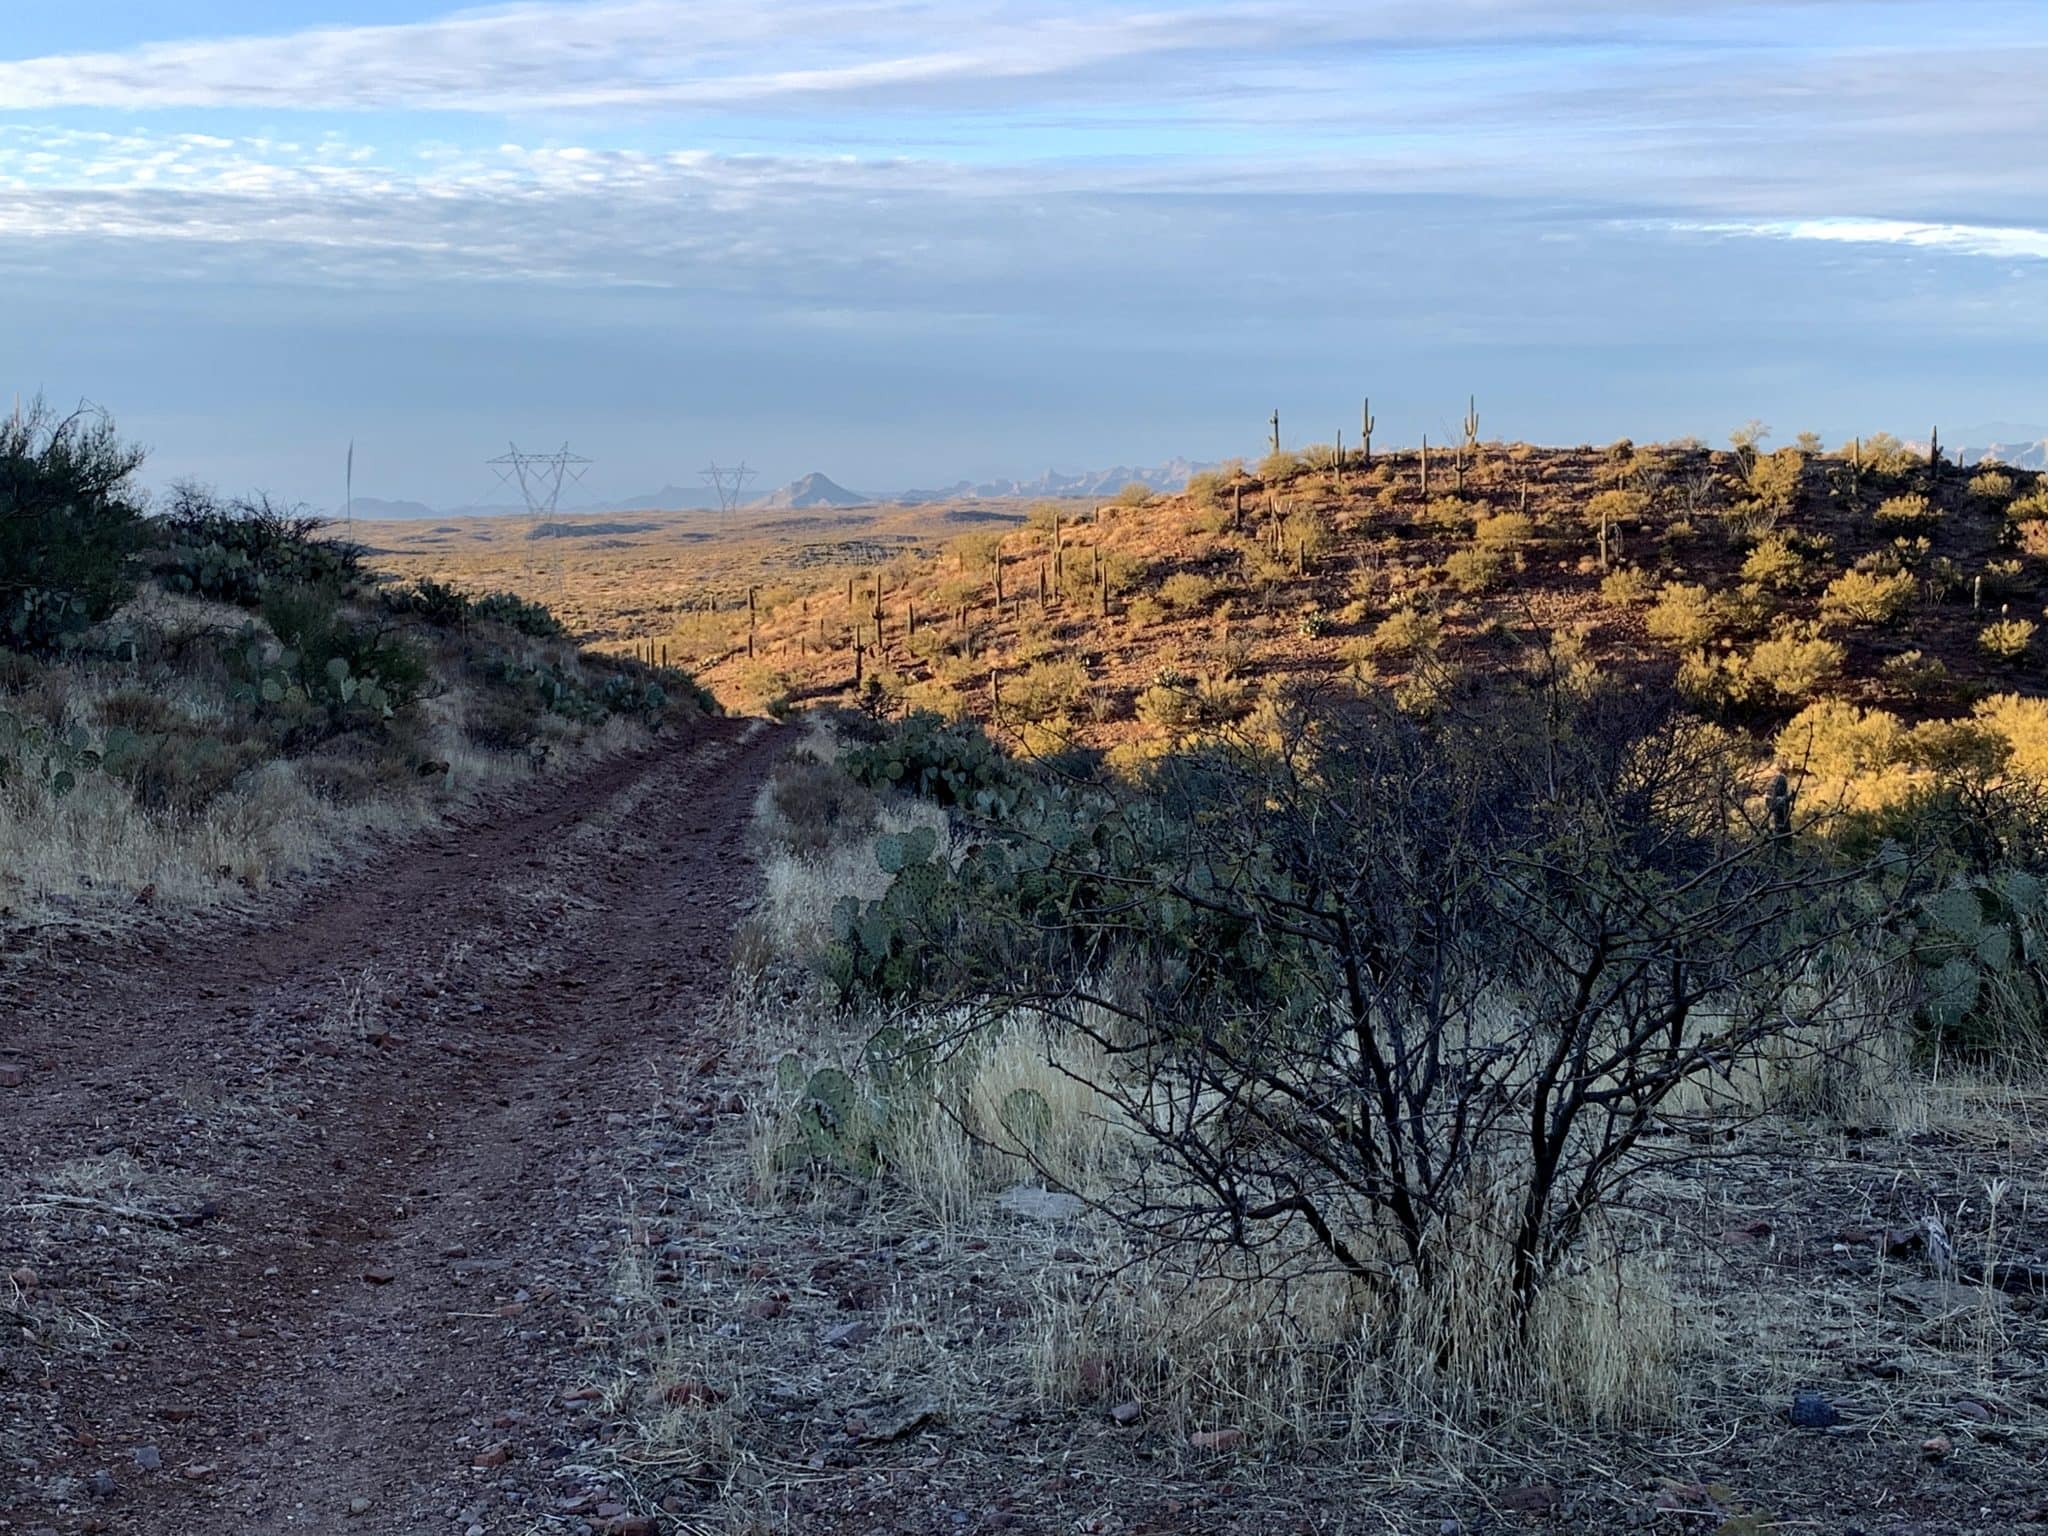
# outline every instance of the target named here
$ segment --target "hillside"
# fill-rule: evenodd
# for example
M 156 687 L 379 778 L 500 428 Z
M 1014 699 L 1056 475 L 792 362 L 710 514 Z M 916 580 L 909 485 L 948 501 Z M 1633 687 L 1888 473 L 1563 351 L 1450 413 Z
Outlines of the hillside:
M 1023 530 L 968 533 L 947 546 L 761 605 L 750 658 L 741 645 L 706 673 L 709 684 L 742 706 L 850 697 L 878 691 L 886 705 L 979 715 L 1035 748 L 1074 742 L 1143 756 L 1202 729 L 1245 718 L 1276 692 L 1343 679 L 1383 681 L 1414 696 L 1454 686 L 1461 673 L 1527 665 L 1546 654 L 1571 666 L 1676 678 L 1695 707 L 1748 726 L 1775 727 L 1818 698 L 1884 708 L 1908 719 L 1961 715 L 1985 695 L 2039 691 L 2041 587 L 2048 556 L 2048 497 L 2031 471 L 1932 466 L 1897 441 L 1875 437 L 1844 453 L 1712 451 L 1693 445 L 1557 449 L 1490 443 L 1428 456 L 1409 451 L 1335 463 L 1326 451 L 1196 476 L 1182 493 L 1038 512 Z
M 38 932 L 118 928 L 151 916 L 231 902 L 287 876 L 346 863 L 372 835 L 412 831 L 563 765 L 643 742 L 664 725 L 696 716 L 707 702 L 686 675 L 582 651 L 544 607 L 516 597 L 380 579 L 364 566 L 360 549 L 262 501 L 224 501 L 189 487 L 152 512 L 132 489 L 142 458 L 93 417 L 58 419 L 38 410 L 0 421 L 0 949 Z

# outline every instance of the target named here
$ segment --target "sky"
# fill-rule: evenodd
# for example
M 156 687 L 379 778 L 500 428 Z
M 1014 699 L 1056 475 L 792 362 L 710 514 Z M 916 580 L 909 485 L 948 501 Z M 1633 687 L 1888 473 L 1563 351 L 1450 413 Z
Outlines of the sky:
M 625 498 L 743 458 L 770 484 L 816 469 L 862 491 L 1260 451 L 1273 408 L 1290 445 L 1355 435 L 1361 397 L 1372 397 L 1381 444 L 1448 434 L 1476 393 L 1484 435 L 1554 442 L 1724 435 L 1752 416 L 1790 436 L 2048 420 L 2048 29 L 2038 0 L 946 0 L 556 0 L 468 9 L 417 0 L 95 0 L 91 5 L 12 5 L 0 41 L 0 390 L 101 405 L 153 452 L 149 473 L 331 506 L 353 440 L 358 494 L 453 504 L 492 500 L 495 453 L 569 445 L 592 460 L 590 492 Z

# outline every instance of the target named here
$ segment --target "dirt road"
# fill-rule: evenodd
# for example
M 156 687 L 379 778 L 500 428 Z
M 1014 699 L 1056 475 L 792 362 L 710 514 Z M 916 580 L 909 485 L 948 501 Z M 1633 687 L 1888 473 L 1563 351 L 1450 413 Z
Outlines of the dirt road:
M 580 1455 L 577 1385 L 600 1379 L 605 1342 L 591 1316 L 606 1292 L 621 1199 L 608 1180 L 608 1151 L 656 1101 L 655 1087 L 713 1049 L 698 1013 L 722 988 L 733 924 L 752 894 L 745 839 L 750 802 L 781 741 L 761 725 L 716 721 L 642 756 L 610 762 L 408 846 L 374 853 L 362 869 L 269 913 L 195 939 L 169 929 L 138 946 L 0 967 L 0 1056 L 28 1067 L 13 1087 L 1 1074 L 0 1317 L 0 1531 L 179 1532 L 564 1530 L 561 1471 Z M 576 1516 L 630 1531 L 630 1517 L 608 1509 Z

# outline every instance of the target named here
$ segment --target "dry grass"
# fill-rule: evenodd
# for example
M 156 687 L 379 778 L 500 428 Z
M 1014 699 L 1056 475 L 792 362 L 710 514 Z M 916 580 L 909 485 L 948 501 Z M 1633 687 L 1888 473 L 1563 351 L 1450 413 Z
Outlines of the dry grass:
M 89 752 L 100 753 L 124 712 L 146 707 L 155 723 L 219 742 L 234 763 L 232 781 L 195 808 L 145 804 L 127 781 L 102 772 L 80 770 L 70 791 L 58 794 L 36 751 L 10 772 L 0 765 L 0 923 L 30 928 L 116 928 L 147 910 L 176 913 L 237 901 L 249 892 L 358 859 L 366 843 L 431 826 L 448 812 L 550 771 L 563 771 L 646 741 L 644 729 L 617 716 L 593 727 L 542 716 L 547 751 L 487 751 L 469 733 L 476 697 L 451 670 L 420 703 L 402 754 L 373 755 L 350 741 L 288 759 L 246 730 L 208 647 L 250 622 L 246 612 L 146 589 L 107 626 L 120 633 L 147 633 L 151 652 L 166 658 L 147 667 L 83 660 L 36 670 L 26 683 L 0 696 L 0 708 L 60 740 L 75 734 Z M 413 760 L 446 765 L 422 777 Z
M 1921 1440 L 1946 1434 L 1969 1476 L 2008 1488 L 2048 1448 L 2041 1340 L 2030 1315 L 1993 1284 L 1945 1285 L 1924 1252 L 1886 1254 L 1881 1235 L 1937 1219 L 1967 1272 L 2041 1251 L 2048 1113 L 2036 1081 L 1963 1075 L 1914 1058 L 1899 998 L 1877 984 L 1843 992 L 1833 1021 L 1731 1071 L 1673 1110 L 1719 1126 L 1701 1159 L 1642 1175 L 1549 1288 L 1522 1338 L 1503 1329 L 1501 1228 L 1481 1207 L 1513 1186 L 1498 1179 L 1442 1242 L 1444 1283 L 1399 1305 L 1315 1265 L 1165 1251 L 1139 1243 L 1110 1213 L 1147 1149 L 1100 1088 L 1122 1069 L 1089 1034 L 1034 1014 L 926 1021 L 968 1042 L 913 1088 L 863 1077 L 881 1172 L 867 1177 L 788 1161 L 793 1099 L 775 1067 L 786 1054 L 862 1076 L 872 1022 L 835 1015 L 794 978 L 791 957 L 817 941 L 834 899 L 880 893 L 872 836 L 932 811 L 895 812 L 818 853 L 792 854 L 767 795 L 759 976 L 742 977 L 719 1031 L 737 1041 L 729 1079 L 694 1086 L 675 1112 L 700 1130 L 686 1158 L 654 1153 L 627 1207 L 667 1236 L 621 1270 L 619 1294 L 645 1345 L 628 1352 L 615 1398 L 639 1425 L 629 1467 L 688 1511 L 688 1531 L 826 1528 L 819 1511 L 864 1511 L 872 1529 L 918 1524 L 1006 1490 L 1049 1528 L 1082 1528 L 1099 1508 L 1222 1496 L 1249 1528 L 1259 1511 L 1381 1508 L 1391 1522 L 1480 1510 L 1507 1484 L 1559 1482 L 1604 1514 L 1579 1529 L 1623 1529 L 1649 1515 L 1656 1490 L 1733 1478 L 1713 1499 L 1721 1517 L 1819 1515 L 1897 1466 L 1922 1467 Z M 1793 1391 L 1817 1386 L 1855 1427 L 1842 1438 L 1799 1438 L 1782 1417 Z M 705 1123 L 700 1107 L 730 1082 L 749 1110 Z M 1016 1201 L 1018 1187 L 1073 1191 L 1078 1207 Z M 1023 1091 L 1046 1106 L 1022 1134 L 1010 1107 Z M 1075 1495 L 1032 1493 L 1052 1465 Z M 914 1495 L 884 1469 L 913 1470 Z

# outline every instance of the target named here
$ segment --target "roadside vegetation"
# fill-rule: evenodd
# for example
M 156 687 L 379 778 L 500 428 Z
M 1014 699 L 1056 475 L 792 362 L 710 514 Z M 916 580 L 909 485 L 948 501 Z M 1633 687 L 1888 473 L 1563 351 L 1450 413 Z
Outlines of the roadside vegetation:
M 98 414 L 60 415 L 39 404 L 0 421 L 0 925 L 18 930 L 115 924 L 145 908 L 176 909 L 213 902 L 351 853 L 365 834 L 419 824 L 455 800 L 507 785 L 567 756 L 614 749 L 712 702 L 684 674 L 581 653 L 546 609 L 506 594 L 473 595 L 428 581 L 397 585 L 366 572 L 361 552 L 291 509 L 186 485 L 153 508 L 136 487 L 144 457 Z
M 1392 1528 L 1698 1529 L 1732 1535 L 1892 1508 L 2000 1522 L 2033 1518 L 2044 1357 L 2033 1314 L 2048 1283 L 2040 1200 L 2048 772 L 2029 752 L 2031 706 L 1990 701 L 1965 722 L 1911 727 L 1847 707 L 1797 717 L 1800 775 L 1777 770 L 1793 740 L 1702 716 L 1675 687 L 1607 677 L 1536 646 L 1483 682 L 1424 693 L 1376 679 L 1290 691 L 1125 773 L 1082 751 L 1016 756 L 971 722 L 850 712 L 822 721 L 762 796 L 765 896 L 739 951 L 728 1060 L 682 1115 L 706 1136 L 685 1180 L 647 1173 L 673 1268 L 631 1266 L 620 1293 L 643 1326 L 616 1392 L 650 1509 L 797 1530 L 820 1511 L 1050 1528 L 1114 1511 L 1118 1530 L 1198 1514 L 1224 1529 L 1290 1510 L 1313 1522 L 1370 1501 Z M 727 1084 L 749 1121 L 696 1119 Z M 1412 663 L 1437 643 L 1420 627 L 1397 646 Z

